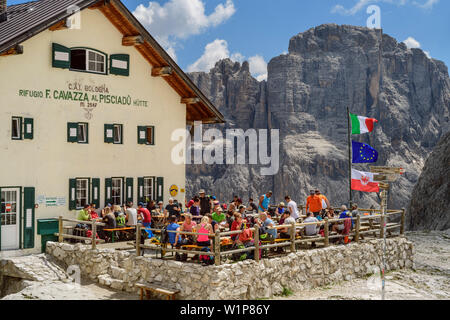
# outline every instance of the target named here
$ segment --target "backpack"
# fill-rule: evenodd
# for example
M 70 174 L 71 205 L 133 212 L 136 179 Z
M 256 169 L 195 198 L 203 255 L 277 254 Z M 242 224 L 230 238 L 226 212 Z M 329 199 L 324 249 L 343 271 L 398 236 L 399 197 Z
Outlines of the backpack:
M 200 255 L 199 258 L 200 262 L 201 262 L 208 265 L 214 264 L 214 258 L 213 256 L 205 255 Z M 209 247 L 205 247 L 200 251 L 206 252 L 210 252 L 210 251 Z
M 126 222 L 126 219 L 124 215 L 118 215 L 116 219 L 117 227 L 124 227 Z

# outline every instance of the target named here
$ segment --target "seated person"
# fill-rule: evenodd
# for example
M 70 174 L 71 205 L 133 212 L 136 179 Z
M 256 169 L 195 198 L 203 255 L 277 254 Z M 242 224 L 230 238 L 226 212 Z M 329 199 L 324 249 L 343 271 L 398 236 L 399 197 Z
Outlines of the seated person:
M 178 203 L 175 202 L 173 198 L 171 198 L 169 199 L 169 203 L 166 207 L 165 210 L 165 214 L 168 216 L 172 216 L 172 215 L 176 216 L 179 221 L 180 217 L 180 212 L 181 210 L 178 204 Z
M 276 239 L 277 237 L 277 231 L 278 230 L 271 228 L 275 226 L 275 223 L 269 218 L 267 213 L 265 212 L 264 212 L 260 214 L 260 218 L 262 225 L 263 229 L 264 227 L 266 231 L 273 239 Z
M 341 208 L 341 212 L 338 218 L 343 220 L 341 222 L 340 220 L 337 224 L 333 225 L 332 231 L 334 231 L 338 233 L 342 233 L 344 231 L 344 227 L 345 228 L 343 219 L 352 217 L 351 216 L 351 215 L 347 209 L 348 208 L 344 205 L 342 205 Z
M 189 207 L 189 211 L 192 215 L 193 217 L 198 218 L 200 217 L 200 199 L 198 197 L 194 197 L 192 205 Z
M 239 212 L 235 212 L 237 213 L 234 213 L 234 220 L 231 226 L 230 232 L 231 231 L 240 230 L 243 223 L 242 216 Z M 234 242 L 238 237 L 238 234 L 233 234 L 232 236 L 231 234 L 231 238 Z
M 234 216 L 233 212 L 227 211 L 226 212 L 226 223 L 225 227 L 229 229 L 231 229 L 231 227 L 234 221 Z
M 223 212 L 223 209 L 219 206 L 217 206 L 212 214 L 212 219 L 218 223 L 220 224 L 221 223 L 225 221 L 226 221 L 226 216 Z
M 158 203 L 158 207 L 155 210 L 157 215 L 160 216 L 164 216 L 165 212 L 164 214 L 163 201 L 159 201 Z M 168 216 L 167 214 L 166 217 Z
M 173 246 L 171 247 L 176 247 L 177 245 L 181 240 L 181 238 L 177 233 L 173 232 L 168 232 L 168 242 Z M 170 231 L 179 231 L 180 226 L 176 223 L 176 218 L 175 216 L 171 216 L 170 218 L 169 216 L 169 223 L 167 226 L 167 230 Z
M 276 213 L 278 216 L 281 216 L 286 210 L 284 202 L 280 202 L 278 207 Z
M 114 213 L 112 212 L 110 207 L 106 207 L 103 211 L 103 215 L 102 222 L 105 223 L 105 226 L 99 228 L 99 234 L 100 238 L 104 239 L 109 242 L 109 237 L 107 233 L 103 230 L 106 229 L 115 229 L 116 227 L 116 219 Z
M 284 213 L 283 211 L 282 218 L 281 217 L 280 221 L 280 225 L 295 224 L 295 219 L 291 217 L 289 212 L 287 211 L 285 211 Z M 284 239 L 290 239 L 290 228 L 286 227 L 287 228 L 278 229 L 280 233 L 279 234 L 279 238 Z M 283 222 L 281 222 L 281 219 L 283 220 Z
M 320 229 L 320 226 L 311 224 L 312 225 L 309 225 L 305 226 L 305 231 L 304 231 L 306 236 L 313 236 L 317 235 Z M 319 222 L 319 220 L 315 217 L 313 212 L 308 212 L 307 217 L 303 222 L 304 223 L 308 223 Z
M 85 204 L 83 209 L 80 210 L 77 216 L 77 220 L 84 221 L 89 221 L 91 220 L 90 213 L 90 206 L 89 204 Z
M 208 235 L 205 234 L 211 234 L 211 236 L 214 232 L 212 227 L 210 223 L 211 218 L 207 216 L 204 216 L 201 221 L 199 225 L 196 228 L 197 232 L 202 234 L 197 236 L 197 244 L 198 246 L 209 247 L 211 244 L 211 242 Z M 209 249 L 212 250 L 212 248 Z
M 192 215 L 189 213 L 185 215 L 185 219 L 178 230 L 177 231 L 191 232 L 195 232 L 195 228 L 197 224 L 192 219 Z M 193 235 L 181 235 L 181 238 L 186 240 L 183 240 L 183 244 L 194 244 L 195 242 L 195 236 Z

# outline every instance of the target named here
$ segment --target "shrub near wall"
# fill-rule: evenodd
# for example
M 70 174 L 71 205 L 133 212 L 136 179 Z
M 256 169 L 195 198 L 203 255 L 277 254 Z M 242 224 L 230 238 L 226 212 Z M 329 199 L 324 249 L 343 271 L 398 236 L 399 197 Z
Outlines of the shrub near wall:
M 57 243 L 47 243 L 47 252 L 68 266 L 72 264 L 79 265 L 82 274 L 114 288 L 131 292 L 136 292 L 135 283 L 142 281 L 160 281 L 181 290 L 178 299 L 243 299 L 270 298 L 283 292 L 283 287 L 295 291 L 317 287 L 372 274 L 375 266 L 382 267 L 383 239 L 360 243 L 354 243 L 311 250 L 300 250 L 282 257 L 270 259 L 263 259 L 258 263 L 252 260 L 218 266 L 202 266 L 198 264 L 136 256 L 127 252 L 110 249 L 92 249 L 88 246 Z M 413 267 L 413 244 L 402 237 L 387 239 L 386 271 Z

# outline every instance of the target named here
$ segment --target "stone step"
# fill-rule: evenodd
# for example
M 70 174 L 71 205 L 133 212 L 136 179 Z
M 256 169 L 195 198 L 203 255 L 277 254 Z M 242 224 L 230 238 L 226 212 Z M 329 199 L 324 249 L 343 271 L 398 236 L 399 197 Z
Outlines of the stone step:
M 44 254 L 39 254 L 37 255 L 33 255 L 18 257 L 4 259 L 0 261 L 0 272 L 5 276 L 13 277 L 22 279 L 35 281 L 56 280 L 64 280 L 69 278 L 65 270 L 56 264 L 51 256 Z
M 121 291 L 125 289 L 125 284 L 123 280 L 115 279 L 111 277 L 111 276 L 107 274 L 102 274 L 104 275 L 99 275 L 98 278 L 100 284 L 103 285 L 110 287 L 117 290 Z

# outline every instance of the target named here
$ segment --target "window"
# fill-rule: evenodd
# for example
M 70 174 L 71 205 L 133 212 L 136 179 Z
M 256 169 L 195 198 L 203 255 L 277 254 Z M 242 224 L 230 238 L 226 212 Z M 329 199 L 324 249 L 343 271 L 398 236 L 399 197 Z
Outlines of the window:
M 76 203 L 76 209 L 80 209 L 84 207 L 84 205 L 89 204 L 89 179 L 87 178 L 78 178 L 80 179 L 76 179 L 76 199 L 75 197 Z
M 155 199 L 154 192 L 154 178 L 152 177 L 148 177 L 150 178 L 144 178 L 144 183 L 143 187 L 144 191 L 144 198 L 145 202 L 149 202 L 149 200 L 153 200 Z
M 18 117 L 13 117 L 12 120 L 12 139 L 15 140 L 21 140 L 22 138 L 22 118 Z
M 138 126 L 138 144 L 155 145 L 155 127 L 153 126 Z
M 33 139 L 34 122 L 32 118 L 12 117 L 11 136 L 13 140 Z
M 112 178 L 111 195 L 111 200 L 113 205 L 122 205 L 123 203 L 123 197 L 122 199 L 123 191 L 123 178 Z
M 70 49 L 70 68 L 74 70 L 81 71 L 86 71 L 103 74 L 106 74 L 106 55 L 98 51 L 95 51 L 91 49 L 79 48 Z
M 5 226 L 6 225 L 17 225 L 17 191 L 1 191 L 1 208 L 0 212 L 1 216 L 1 225 Z
M 122 139 L 123 135 L 122 133 L 123 129 L 123 125 L 121 124 L 105 124 L 104 141 L 105 143 L 122 144 Z
M 83 143 L 87 144 L 89 141 L 88 137 L 89 135 L 88 127 L 88 123 L 68 123 L 68 135 L 67 140 L 68 142 L 77 143 Z
M 78 123 L 78 128 L 77 132 L 78 138 L 78 143 L 87 143 L 87 123 Z
M 115 124 L 113 127 L 113 136 L 114 144 L 122 144 L 122 125 L 119 124 Z

